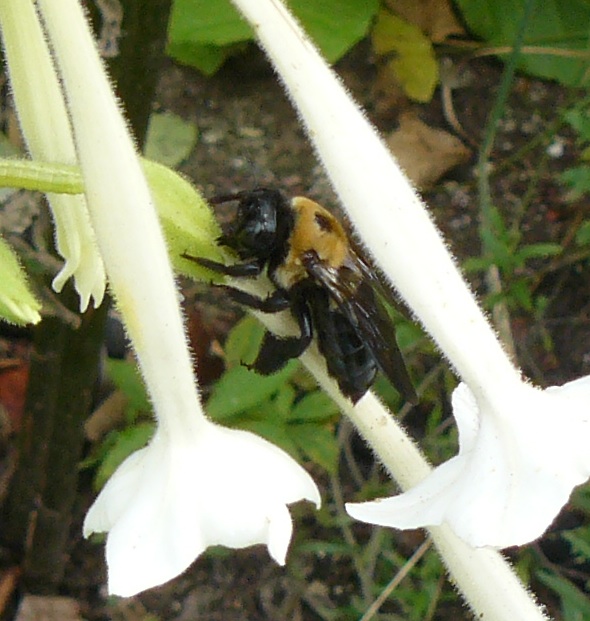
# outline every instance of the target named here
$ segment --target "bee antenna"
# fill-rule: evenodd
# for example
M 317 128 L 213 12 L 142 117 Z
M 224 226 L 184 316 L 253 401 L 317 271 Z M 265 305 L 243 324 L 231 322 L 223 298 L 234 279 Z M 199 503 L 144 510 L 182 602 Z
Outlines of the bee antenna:
M 247 192 L 242 191 L 236 193 L 212 197 L 208 199 L 208 202 L 213 205 L 217 205 L 242 199 Z

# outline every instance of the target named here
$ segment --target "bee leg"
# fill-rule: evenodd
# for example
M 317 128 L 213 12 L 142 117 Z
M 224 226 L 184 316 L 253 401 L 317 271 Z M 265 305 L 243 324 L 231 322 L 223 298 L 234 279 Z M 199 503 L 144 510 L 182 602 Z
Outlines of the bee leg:
M 262 266 L 259 261 L 254 261 L 238 264 L 228 265 L 200 257 L 195 257 L 183 252 L 181 256 L 186 259 L 191 261 L 214 272 L 232 277 L 246 277 L 253 278 L 259 276 L 262 271 Z
M 291 306 L 290 300 L 283 290 L 276 290 L 265 298 L 261 298 L 236 288 L 224 285 L 214 285 L 216 289 L 220 289 L 226 292 L 232 300 L 244 306 L 266 313 L 276 313 L 285 310 Z
M 299 357 L 310 345 L 313 335 L 311 314 L 308 305 L 302 301 L 296 301 L 291 307 L 292 313 L 298 324 L 301 335 L 292 337 L 279 337 L 269 332 L 265 333 L 259 353 L 253 364 L 248 366 L 263 375 L 270 375 L 282 369 L 290 359 Z

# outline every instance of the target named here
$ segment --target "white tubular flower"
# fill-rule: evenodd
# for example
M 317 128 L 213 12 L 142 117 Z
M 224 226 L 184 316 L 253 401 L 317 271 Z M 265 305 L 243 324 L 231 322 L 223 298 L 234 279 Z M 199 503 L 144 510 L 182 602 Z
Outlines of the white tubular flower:
M 78 0 L 37 0 L 63 83 L 85 186 L 90 218 L 114 295 L 137 354 L 159 425 L 150 446 L 129 457 L 117 470 L 88 513 L 85 524 L 85 533 L 106 531 L 110 590 L 121 595 L 130 595 L 170 579 L 182 572 L 207 546 L 221 544 L 236 548 L 264 542 L 275 559 L 283 563 L 292 530 L 287 504 L 304 498 L 319 503 L 319 493 L 310 477 L 288 455 L 250 433 L 221 429 L 207 420 L 201 408 L 183 328 L 176 287 L 159 223 L 141 165 L 101 64 Z
M 0 4 L 0 25 L 13 94 L 21 128 L 32 157 L 43 161 L 76 165 L 77 159 L 71 129 L 57 77 L 53 68 L 51 58 L 32 4 L 29 0 L 3 0 Z M 88 214 L 85 197 L 81 195 L 64 195 L 52 194 L 47 197 L 52 211 L 55 227 L 56 249 L 66 262 L 53 281 L 54 290 L 60 291 L 71 275 L 80 298 L 80 311 L 85 311 L 92 296 L 95 307 L 101 304 L 106 286 L 104 266 L 98 250 Z
M 567 501 L 573 487 L 582 483 L 590 476 L 590 465 L 586 456 L 590 431 L 590 376 L 559 387 L 552 387 L 544 391 L 523 384 L 520 394 L 511 393 L 502 411 L 506 414 L 503 418 L 480 412 L 476 400 L 466 384 L 460 384 L 453 394 L 453 412 L 457 422 L 460 446 L 458 455 L 438 467 L 410 491 L 395 497 L 362 503 L 348 503 L 346 509 L 352 517 L 366 522 L 404 529 L 447 524 L 470 545 L 503 548 L 524 543 L 541 536 Z
M 124 462 L 104 488 L 86 517 L 83 533 L 108 531 L 107 556 L 109 591 L 117 595 L 128 596 L 163 583 L 180 574 L 209 546 L 218 544 L 237 549 L 264 542 L 275 562 L 284 564 L 293 528 L 287 505 L 304 498 L 320 505 L 319 493 L 311 477 L 284 452 L 261 438 L 248 432 L 226 429 L 209 423 L 197 433 L 166 433 L 159 429 L 148 447 L 134 454 Z
M 254 28 L 299 111 L 314 144 L 350 218 L 382 270 L 391 281 L 441 348 L 473 395 L 469 399 L 459 396 L 455 400 L 463 441 L 461 454 L 424 482 L 424 487 L 383 506 L 392 507 L 391 524 L 409 522 L 412 526 L 449 521 L 459 536 L 478 545 L 501 546 L 526 543 L 538 537 L 551 522 L 575 486 L 584 481 L 590 471 L 590 427 L 588 420 L 590 409 L 586 381 L 540 392 L 527 385 L 507 357 L 494 332 L 463 279 L 427 211 L 380 138 L 279 0 L 232 0 Z M 528 485 L 527 497 L 539 496 L 535 502 L 522 502 L 519 496 Z M 491 524 L 490 515 L 507 517 L 504 525 Z M 469 513 L 469 519 L 458 519 L 459 506 Z M 353 514 L 361 515 L 357 506 Z

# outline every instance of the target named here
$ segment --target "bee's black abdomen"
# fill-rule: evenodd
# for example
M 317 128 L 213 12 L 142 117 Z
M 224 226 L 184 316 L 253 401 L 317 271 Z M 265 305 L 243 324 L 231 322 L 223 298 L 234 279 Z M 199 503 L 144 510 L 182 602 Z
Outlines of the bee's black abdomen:
M 332 311 L 328 317 L 334 327 L 334 339 L 327 340 L 319 336 L 320 348 L 326 359 L 329 373 L 335 378 L 342 392 L 346 395 L 355 403 L 362 397 L 373 384 L 377 371 L 377 365 L 374 357 L 348 318 L 337 311 Z
M 308 296 L 313 315 L 319 349 L 326 361 L 328 372 L 337 382 L 341 391 L 355 403 L 362 397 L 373 384 L 377 371 L 377 366 L 375 358 L 348 317 L 338 310 L 331 308 L 329 299 L 325 291 L 316 287 Z

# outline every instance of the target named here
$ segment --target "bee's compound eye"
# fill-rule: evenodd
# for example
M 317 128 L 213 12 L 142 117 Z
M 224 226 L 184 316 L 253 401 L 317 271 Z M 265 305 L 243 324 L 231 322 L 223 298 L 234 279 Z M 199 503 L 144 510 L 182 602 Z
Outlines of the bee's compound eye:
M 236 219 L 231 230 L 231 246 L 239 253 L 245 256 L 255 256 L 263 258 L 269 255 L 275 246 L 277 229 L 277 209 L 273 202 L 269 200 L 260 192 L 253 192 L 243 198 L 240 202 Z

